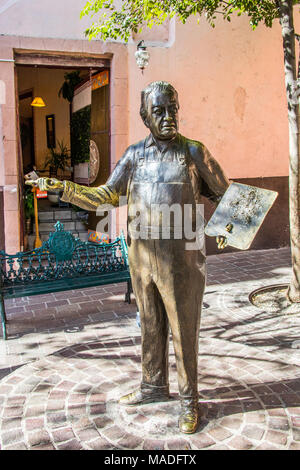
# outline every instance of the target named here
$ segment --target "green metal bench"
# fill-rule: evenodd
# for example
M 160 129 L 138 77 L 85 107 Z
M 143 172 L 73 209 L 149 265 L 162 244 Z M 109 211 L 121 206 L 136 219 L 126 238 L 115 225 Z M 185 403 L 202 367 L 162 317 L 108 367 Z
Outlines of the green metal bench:
M 127 291 L 124 299 L 130 304 L 132 291 L 131 280 L 129 271 L 127 245 L 123 233 L 114 241 L 108 244 L 104 243 L 98 244 L 91 242 L 83 242 L 79 239 L 74 237 L 71 233 L 64 230 L 62 223 L 58 222 L 54 225 L 55 231 L 50 234 L 48 239 L 40 248 L 27 252 L 20 252 L 13 255 L 9 255 L 0 250 L 0 308 L 3 338 L 7 339 L 5 306 L 4 299 L 8 299 L 78 289 L 114 283 L 127 282 Z

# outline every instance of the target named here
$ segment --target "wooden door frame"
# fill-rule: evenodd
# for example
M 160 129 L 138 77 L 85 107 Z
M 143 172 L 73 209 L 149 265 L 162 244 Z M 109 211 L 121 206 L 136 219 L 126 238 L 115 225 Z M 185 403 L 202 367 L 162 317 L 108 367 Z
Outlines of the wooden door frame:
M 43 51 L 23 49 L 14 49 L 14 59 L 15 65 L 32 66 L 39 66 L 55 68 L 72 68 L 76 69 L 81 68 L 110 68 L 110 62 L 113 55 L 111 54 L 92 54 L 74 53 L 54 51 Z

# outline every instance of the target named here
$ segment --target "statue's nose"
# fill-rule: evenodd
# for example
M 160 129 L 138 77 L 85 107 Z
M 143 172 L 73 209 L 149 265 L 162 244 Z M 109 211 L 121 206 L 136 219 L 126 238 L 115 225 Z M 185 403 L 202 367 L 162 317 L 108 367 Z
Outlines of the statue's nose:
M 167 109 L 164 116 L 164 119 L 167 121 L 173 121 L 173 117 Z

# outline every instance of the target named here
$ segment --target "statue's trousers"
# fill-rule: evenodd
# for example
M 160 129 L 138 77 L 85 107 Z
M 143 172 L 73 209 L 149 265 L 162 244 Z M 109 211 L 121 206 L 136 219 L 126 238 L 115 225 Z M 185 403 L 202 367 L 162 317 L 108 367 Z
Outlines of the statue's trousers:
M 201 251 L 185 250 L 185 240 L 139 240 L 129 239 L 129 262 L 132 279 L 133 287 L 140 313 L 141 322 L 142 354 L 142 383 L 157 386 L 163 386 L 168 385 L 168 364 L 169 326 L 171 330 L 176 360 L 179 391 L 181 397 L 197 397 L 197 370 L 199 330 L 202 301 L 205 283 L 205 258 Z

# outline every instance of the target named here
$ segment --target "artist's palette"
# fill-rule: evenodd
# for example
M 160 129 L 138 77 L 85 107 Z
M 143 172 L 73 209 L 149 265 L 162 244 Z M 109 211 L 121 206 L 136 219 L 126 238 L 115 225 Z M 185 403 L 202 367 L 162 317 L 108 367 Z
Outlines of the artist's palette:
M 227 238 L 227 244 L 238 249 L 245 250 L 249 248 L 268 212 L 272 206 L 278 194 L 277 192 L 234 182 L 230 185 L 205 228 L 206 235 L 215 237 L 219 236 L 223 236 Z

